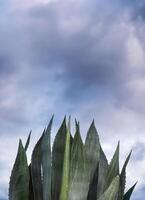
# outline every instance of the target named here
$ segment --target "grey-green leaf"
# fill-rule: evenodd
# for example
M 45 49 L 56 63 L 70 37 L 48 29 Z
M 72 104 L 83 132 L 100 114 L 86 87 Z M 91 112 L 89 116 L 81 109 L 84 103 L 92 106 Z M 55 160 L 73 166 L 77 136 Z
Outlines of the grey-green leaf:
M 42 160 L 41 146 L 42 140 L 45 130 L 44 131 L 41 137 L 38 141 L 34 148 L 32 155 L 31 164 L 31 169 L 32 183 L 34 196 L 34 200 L 41 200 L 43 199 L 42 184 L 41 172 Z
M 29 166 L 29 167 L 30 180 L 29 181 L 29 200 L 34 200 L 33 186 L 32 182 L 32 178 L 31 167 L 31 163 Z
M 60 196 L 61 186 L 62 181 L 63 167 L 64 156 L 65 148 L 66 135 L 67 131 L 66 124 L 66 117 L 63 121 L 63 122 L 57 133 L 53 144 L 52 153 L 52 200 L 58 200 Z
M 27 139 L 25 146 L 25 151 L 27 151 L 30 141 L 31 135 L 31 130 L 30 132 Z
M 92 180 L 90 181 L 88 195 L 87 196 L 87 200 L 96 200 L 97 198 L 97 190 L 98 184 L 99 170 L 99 165 L 98 163 L 94 173 Z
M 126 181 L 126 168 L 130 158 L 132 151 L 131 151 L 127 157 L 123 166 L 123 167 L 121 171 L 120 178 L 120 189 L 119 196 L 118 200 L 123 200 L 124 193 L 125 189 Z
M 87 177 L 85 173 L 85 159 L 84 146 L 81 138 L 79 129 L 79 125 L 77 125 L 77 129 L 72 146 L 71 155 L 70 175 L 70 183 L 68 200 L 83 200 L 87 199 L 88 189 L 89 191 L 88 185 L 87 181 L 86 183 Z M 87 187 L 87 191 L 86 189 Z
M 137 183 L 135 183 L 125 194 L 123 200 L 130 200 L 130 198 Z
M 20 139 L 18 151 L 14 166 L 12 172 L 10 180 L 9 193 L 9 200 L 28 200 L 29 198 L 29 169 L 28 167 L 26 153 L 21 141 Z
M 100 197 L 103 193 L 105 191 L 106 177 L 108 169 L 108 162 L 104 152 L 103 151 L 101 145 L 100 146 L 100 151 L 99 166 L 98 180 L 97 193 L 97 197 Z
M 110 164 L 108 168 L 106 180 L 106 188 L 108 187 L 114 178 L 118 175 L 119 175 L 119 145 L 120 147 L 119 143 L 119 141 L 115 152 Z
M 94 183 L 94 179 L 95 181 L 97 177 L 96 172 L 97 166 L 99 162 L 100 152 L 100 145 L 99 138 L 93 119 L 93 121 L 88 131 L 85 143 L 85 150 L 86 164 L 85 162 L 86 170 L 86 176 L 88 176 L 86 182 L 87 183 L 90 185 L 91 182 L 91 186 L 87 186 L 89 187 L 89 193 L 87 199 L 89 200 L 89 199 L 93 200 L 92 198 L 96 196 L 97 198 L 97 190 L 96 183 Z M 92 188 L 93 186 L 93 190 Z M 96 192 L 95 190 L 96 188 Z
M 99 137 L 95 126 L 94 121 L 93 121 L 88 131 L 85 143 L 85 148 L 86 164 L 86 173 L 88 173 L 89 181 L 89 183 L 92 179 L 98 163 L 100 154 L 100 148 Z
M 51 130 L 53 119 L 53 117 L 52 117 L 46 130 L 44 133 L 42 140 L 41 148 L 42 154 L 42 163 L 43 179 L 43 200 L 51 200 L 51 161 L 52 163 L 51 156 L 51 147 L 50 136 Z
M 65 146 L 64 159 L 63 163 L 63 167 L 62 182 L 61 187 L 60 200 L 67 200 L 68 198 L 69 184 L 69 180 L 70 164 L 70 121 L 69 119 L 69 124 L 67 128 L 66 142 Z
M 104 193 L 99 199 L 100 200 L 117 200 L 119 187 L 119 176 L 118 176 L 116 177 L 115 177 L 108 188 Z

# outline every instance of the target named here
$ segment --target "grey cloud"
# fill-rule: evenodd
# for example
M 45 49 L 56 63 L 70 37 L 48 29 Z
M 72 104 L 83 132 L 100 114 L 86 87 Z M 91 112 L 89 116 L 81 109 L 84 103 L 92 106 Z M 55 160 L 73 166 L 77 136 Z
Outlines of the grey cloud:
M 68 17 L 70 20 L 67 20 L 67 16 L 58 14 L 54 16 L 49 14 L 47 18 L 44 14 L 46 12 L 46 8 L 39 11 L 35 10 L 37 19 L 41 12 L 45 17 L 40 25 L 42 25 L 42 29 L 38 28 L 39 21 L 34 21 L 34 28 L 35 32 L 34 35 L 34 39 L 32 39 L 32 49 L 34 50 L 32 55 L 32 59 L 30 62 L 35 65 L 41 65 L 49 68 L 54 67 L 61 68 L 64 73 L 62 78 L 67 80 L 69 85 L 69 82 L 73 81 L 73 83 L 79 84 L 79 82 L 86 87 L 92 85 L 96 84 L 107 85 L 114 85 L 114 82 L 118 82 L 122 81 L 122 77 L 119 75 L 122 73 L 124 66 L 122 65 L 122 61 L 124 58 L 124 42 L 122 42 L 125 38 L 125 33 L 121 34 L 118 36 L 113 36 L 118 33 L 120 27 L 111 26 L 111 28 L 109 24 L 113 18 L 112 13 L 104 19 L 104 16 L 98 17 L 96 13 L 96 15 L 91 16 L 80 13 L 80 16 L 75 16 L 71 13 Z M 71 22 L 71 17 L 75 21 L 76 25 L 79 22 L 78 27 L 73 27 L 74 23 L 72 26 L 68 27 Z M 45 36 L 44 33 L 44 23 L 45 25 Z M 55 13 L 58 8 L 56 7 Z M 49 7 L 47 11 L 49 13 Z M 118 23 L 121 21 L 115 21 Z
M 125 100 L 129 99 L 128 92 L 128 88 L 125 87 L 125 83 L 131 81 L 133 74 L 138 74 L 138 69 L 132 68 L 132 64 L 128 63 L 128 54 L 126 48 L 127 43 L 129 39 L 132 26 L 136 26 L 130 21 L 130 17 L 125 17 L 127 10 L 122 8 L 122 12 L 114 9 L 109 9 L 105 14 L 96 7 L 96 14 L 92 11 L 93 9 L 86 12 L 85 8 L 81 6 L 75 10 L 75 6 L 71 7 L 74 13 L 71 11 L 67 12 L 63 12 L 63 6 L 59 6 L 55 3 L 47 7 L 39 7 L 35 8 L 29 12 L 30 21 L 34 31 L 32 41 L 30 41 L 31 50 L 32 54 L 30 53 L 29 61 L 31 65 L 44 67 L 53 70 L 58 70 L 62 71 L 59 77 L 67 85 L 66 92 L 64 97 L 70 99 L 68 100 L 79 98 L 79 93 L 88 95 L 87 91 L 92 89 L 93 93 L 98 86 L 102 87 L 102 94 L 105 87 L 104 93 L 106 91 L 106 87 L 119 104 L 123 104 L 121 102 L 129 108 L 131 103 Z M 69 11 L 69 2 L 66 7 Z M 76 89 L 72 92 L 72 88 Z M 80 11 L 78 15 L 78 10 Z
M 62 1 L 61 6 L 56 2 L 48 3 L 50 4 L 44 6 L 40 4 L 22 12 L 15 11 L 7 17 L 8 27 L 4 26 L 3 33 L 3 41 L 5 48 L 6 56 L 1 55 L 1 59 L 5 66 L 9 66 L 7 70 L 4 66 L 2 71 L 6 71 L 10 70 L 10 74 L 14 72 L 14 68 L 9 65 L 14 62 L 16 77 L 21 75 L 21 79 L 18 82 L 22 89 L 29 85 L 28 95 L 33 90 L 37 92 L 37 89 L 42 94 L 39 89 L 44 85 L 49 85 L 50 83 L 49 78 L 53 72 L 54 81 L 60 81 L 65 90 L 62 93 L 62 100 L 64 99 L 70 101 L 76 99 L 77 104 L 81 103 L 83 102 L 79 102 L 80 95 L 86 97 L 90 91 L 94 94 L 94 98 L 97 98 L 97 93 L 99 86 L 102 91 L 102 95 L 107 91 L 111 92 L 112 97 L 116 100 L 118 105 L 123 104 L 129 106 L 131 102 L 127 102 L 128 96 L 128 89 L 123 85 L 132 78 L 132 74 L 137 73 L 138 69 L 133 69 L 128 62 L 126 48 L 126 44 L 130 35 L 130 26 L 132 25 L 129 16 L 126 17 L 127 10 L 125 8 L 125 3 L 121 8 L 115 4 L 108 5 L 107 1 L 99 2 L 93 1 L 89 4 L 88 1 L 80 1 L 76 4 L 69 2 Z M 25 67 L 28 68 L 27 73 L 22 74 Z M 5 44 L 8 37 L 9 45 Z M 9 60 L 12 56 L 13 60 Z M 4 63 L 5 59 L 8 63 Z M 107 2 L 106 6 L 103 5 Z M 44 76 L 44 78 L 39 78 Z
M 145 18 L 145 4 L 141 6 L 139 6 L 136 10 L 135 8 L 133 18 L 137 20 L 143 20 L 144 22 Z

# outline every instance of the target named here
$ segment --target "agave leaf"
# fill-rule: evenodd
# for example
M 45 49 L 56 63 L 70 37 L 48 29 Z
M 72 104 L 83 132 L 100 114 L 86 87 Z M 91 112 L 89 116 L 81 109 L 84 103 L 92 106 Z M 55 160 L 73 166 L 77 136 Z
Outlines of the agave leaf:
M 80 134 L 79 129 L 79 125 L 75 119 L 76 129 L 76 131 L 73 141 L 71 149 L 71 155 L 70 170 L 70 185 L 72 181 L 75 173 L 76 164 L 77 165 L 79 161 L 79 157 L 77 156 L 79 156 L 78 151 L 79 147 L 78 143 L 82 145 L 80 146 L 83 146 L 83 144 Z
M 34 148 L 32 155 L 31 164 L 31 171 L 32 181 L 34 197 L 34 200 L 42 200 L 43 198 L 42 182 L 41 173 L 42 159 L 41 146 L 42 140 L 45 130 L 44 131 L 41 137 L 38 141 Z
M 105 188 L 105 180 L 108 168 L 108 162 L 100 144 L 99 139 L 99 137 L 97 131 L 95 127 L 94 121 L 93 121 L 88 132 L 85 144 L 85 149 L 87 161 L 86 166 L 87 164 L 87 173 L 91 171 L 90 182 L 92 181 L 92 177 L 93 179 L 97 179 L 98 183 L 96 188 L 96 183 L 93 181 L 94 183 L 94 187 L 92 184 L 92 186 L 94 189 L 90 191 L 89 189 L 89 196 L 91 196 L 98 198 L 104 192 Z M 94 169 L 97 168 L 97 164 L 98 166 L 98 171 L 99 169 L 98 178 L 93 177 L 92 176 L 92 175 L 96 176 L 96 172 L 94 175 Z M 95 194 L 90 194 L 92 192 Z M 90 166 L 91 170 L 89 168 Z M 89 198 L 88 196 L 88 200 L 89 200 Z M 91 200 L 92 198 L 92 197 L 90 198 Z M 96 189 L 96 192 L 95 190 Z
M 91 181 L 89 186 L 89 190 L 87 198 L 87 200 L 96 200 L 97 198 L 97 190 L 98 184 L 99 170 L 99 165 L 98 163 L 93 177 Z
M 19 144 L 19 146 L 17 155 L 14 166 L 12 172 L 10 180 L 9 195 L 9 200 L 28 200 L 29 198 L 29 169 L 28 167 L 26 153 L 21 141 L 20 139 Z
M 52 199 L 54 200 L 58 200 L 60 196 L 61 188 L 62 179 L 63 169 L 64 154 L 65 150 L 66 136 L 67 131 L 66 124 L 66 118 L 64 118 L 63 122 L 60 128 L 59 129 L 54 141 L 52 151 Z
M 99 199 L 100 200 L 117 200 L 119 187 L 119 176 L 116 176 L 113 180 L 109 187 L 108 188 L 104 193 Z
M 88 173 L 88 176 L 90 180 L 88 181 L 91 181 L 93 177 L 95 171 L 99 160 L 100 152 L 100 148 L 99 137 L 94 123 L 94 119 L 88 131 L 85 143 L 85 148 L 86 164 L 86 173 Z
M 86 190 L 86 186 L 88 186 L 88 184 L 86 181 L 86 177 L 87 177 L 85 173 L 85 159 L 84 146 L 81 138 L 79 129 L 79 125 L 77 125 L 77 129 L 72 146 L 71 155 L 70 175 L 70 184 L 69 191 L 68 200 L 83 200 L 87 199 L 88 190 Z
M 101 196 L 105 190 L 106 178 L 107 173 L 108 169 L 108 162 L 106 157 L 103 151 L 101 145 L 100 147 L 100 151 L 99 166 L 99 170 L 98 179 L 97 194 L 97 198 Z
M 51 200 L 51 148 L 50 135 L 53 119 L 53 117 L 52 117 L 46 130 L 44 133 L 43 137 L 42 138 L 41 148 L 42 154 L 42 163 L 43 179 L 43 200 Z
M 118 175 L 119 175 L 119 141 L 115 152 L 110 164 L 108 168 L 106 179 L 106 188 L 108 187 L 114 178 Z
M 31 135 L 32 130 L 31 132 L 30 130 L 30 132 L 27 139 L 25 146 L 25 151 L 27 151 L 30 141 Z
M 123 198 L 123 200 L 130 200 L 130 198 L 135 187 L 137 183 L 135 183 L 125 194 Z
M 86 181 L 89 185 L 91 182 L 91 186 L 88 185 L 89 189 L 88 200 L 93 198 L 91 197 L 94 197 L 96 200 L 97 194 L 97 189 L 96 185 L 95 180 L 98 179 L 97 175 L 95 171 L 96 171 L 99 160 L 100 154 L 100 147 L 99 138 L 93 119 L 93 121 L 88 131 L 85 143 L 85 148 L 84 146 L 85 151 L 86 163 L 85 162 L 86 170 L 86 176 L 88 176 L 87 180 Z M 95 190 L 96 188 L 96 192 Z
M 29 166 L 29 167 L 30 180 L 29 181 L 29 200 L 34 200 L 33 186 L 32 181 L 31 167 L 31 163 Z
M 73 137 L 71 133 L 71 116 L 69 116 L 68 128 L 70 133 L 70 160 L 71 158 L 71 150 L 73 141 Z
M 69 179 L 70 163 L 70 117 L 69 119 L 69 124 L 67 128 L 66 142 L 65 147 L 64 158 L 63 167 L 62 182 L 61 187 L 60 200 L 67 200 L 68 198 L 69 183 Z
M 125 189 L 126 181 L 126 168 L 130 158 L 132 151 L 131 151 L 127 157 L 123 166 L 122 171 L 121 169 L 120 180 L 120 188 L 118 200 L 123 200 L 124 193 Z

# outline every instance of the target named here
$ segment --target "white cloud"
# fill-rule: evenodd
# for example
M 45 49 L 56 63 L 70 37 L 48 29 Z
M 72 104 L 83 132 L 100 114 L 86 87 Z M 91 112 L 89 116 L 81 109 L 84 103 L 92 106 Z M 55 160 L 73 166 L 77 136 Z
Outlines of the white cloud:
M 134 67 L 138 70 L 140 69 L 138 68 L 142 68 L 144 67 L 145 59 L 145 52 L 144 50 L 141 42 L 135 33 L 134 27 L 131 27 L 130 32 L 131 32 L 127 42 L 127 53 L 129 62 L 129 66 Z
M 20 9 L 29 7 L 39 4 L 46 4 L 50 2 L 54 1 L 56 0 L 24 0 L 26 1 L 20 0 L 11 0 L 10 3 L 11 8 L 14 9 Z

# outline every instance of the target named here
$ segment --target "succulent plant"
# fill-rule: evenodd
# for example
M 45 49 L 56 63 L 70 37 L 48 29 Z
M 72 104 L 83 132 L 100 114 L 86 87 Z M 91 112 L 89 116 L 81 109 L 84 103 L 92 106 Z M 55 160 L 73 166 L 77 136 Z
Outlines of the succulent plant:
M 67 126 L 65 118 L 55 137 L 53 145 L 51 150 L 51 129 L 53 118 L 52 118 L 49 123 L 48 127 L 44 130 L 42 135 L 35 146 L 32 155 L 31 162 L 28 166 L 26 152 L 30 142 L 30 133 L 24 148 L 21 139 L 20 141 L 17 155 L 11 175 L 10 179 L 9 194 L 9 200 L 129 200 L 135 186 L 134 184 L 125 194 L 126 174 L 126 167 L 130 158 L 131 152 L 128 156 L 121 171 L 119 169 L 119 142 L 109 165 L 108 162 L 101 146 L 98 134 L 93 121 L 88 131 L 85 143 L 83 143 L 80 132 L 79 124 L 76 120 L 76 129 L 74 137 L 72 137 L 70 129 L 70 118 Z

